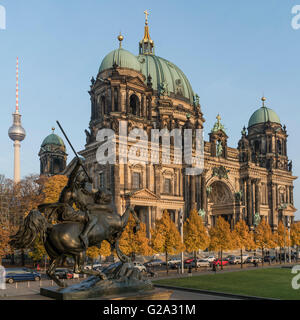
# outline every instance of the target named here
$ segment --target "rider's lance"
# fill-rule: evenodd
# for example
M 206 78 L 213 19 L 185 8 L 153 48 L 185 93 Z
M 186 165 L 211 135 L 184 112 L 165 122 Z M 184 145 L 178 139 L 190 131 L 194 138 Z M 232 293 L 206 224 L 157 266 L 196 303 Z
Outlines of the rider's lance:
M 80 162 L 81 164 L 81 161 L 77 153 L 73 147 L 66 134 L 63 129 L 58 120 L 56 121 L 59 127 L 67 141 L 74 153 L 77 158 Z M 81 165 L 85 173 L 89 180 L 91 180 L 91 179 L 88 174 L 84 166 L 82 165 Z

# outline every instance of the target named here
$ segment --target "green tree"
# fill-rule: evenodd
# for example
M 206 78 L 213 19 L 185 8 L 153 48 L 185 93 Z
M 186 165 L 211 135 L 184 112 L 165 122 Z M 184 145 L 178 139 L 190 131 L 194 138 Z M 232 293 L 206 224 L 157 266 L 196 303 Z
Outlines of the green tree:
M 168 272 L 168 255 L 172 254 L 176 254 L 184 250 L 184 246 L 181 241 L 181 237 L 179 231 L 174 223 L 171 219 L 169 214 L 167 210 L 164 210 L 163 214 L 161 218 L 156 220 L 155 227 L 151 232 L 152 235 L 151 240 L 152 248 L 157 252 L 161 253 L 165 253 L 167 274 Z
M 202 219 L 198 214 L 197 210 L 193 209 L 192 208 L 189 218 L 185 221 L 184 226 L 184 243 L 185 247 L 188 252 L 194 252 L 194 257 L 196 262 L 196 252 L 201 249 L 201 250 L 205 250 L 209 245 L 209 236 Z M 197 269 L 197 263 L 195 263 L 195 269 Z

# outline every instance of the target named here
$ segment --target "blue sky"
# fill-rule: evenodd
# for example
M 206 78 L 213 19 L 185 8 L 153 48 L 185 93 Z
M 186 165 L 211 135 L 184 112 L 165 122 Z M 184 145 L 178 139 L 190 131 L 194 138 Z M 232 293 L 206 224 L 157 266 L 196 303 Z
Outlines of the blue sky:
M 142 1 L 130 1 L 74 0 L 70 1 L 46 0 L 0 0 L 0 4 L 6 7 L 7 29 L 0 31 L 0 105 L 1 109 L 0 126 L 0 172 L 11 178 L 13 173 L 13 146 L 6 133 L 12 121 L 11 115 L 15 105 L 15 64 L 17 55 L 20 60 L 20 107 L 27 136 L 21 147 L 21 176 L 39 172 L 38 151 L 43 138 L 49 134 L 57 118 L 61 122 L 77 150 L 81 150 L 85 143 L 84 129 L 89 126 L 90 106 L 88 91 L 91 77 L 96 76 L 103 57 L 118 46 L 117 35 L 121 30 L 124 35 L 123 47 L 133 53 L 138 54 L 138 41 L 143 37 L 144 16 L 143 11 L 147 8 L 150 12 L 149 20 L 150 34 L 155 43 L 156 54 L 170 60 L 183 70 L 190 81 L 195 92 L 199 94 L 203 112 L 206 120 L 205 127 L 207 134 L 213 125 L 216 115 L 220 113 L 229 137 L 229 145 L 236 148 L 242 127 L 247 124 L 252 113 L 260 106 L 263 91 L 268 100 L 266 104 L 277 112 L 288 131 L 288 153 L 294 164 L 294 175 L 300 175 L 299 123 L 300 117 L 299 105 L 300 97 L 300 30 L 295 30 L 291 27 L 292 7 L 299 4 L 300 0 L 240 1 L 236 0 L 200 1 Z M 295 206 L 300 207 L 300 181 L 295 182 Z

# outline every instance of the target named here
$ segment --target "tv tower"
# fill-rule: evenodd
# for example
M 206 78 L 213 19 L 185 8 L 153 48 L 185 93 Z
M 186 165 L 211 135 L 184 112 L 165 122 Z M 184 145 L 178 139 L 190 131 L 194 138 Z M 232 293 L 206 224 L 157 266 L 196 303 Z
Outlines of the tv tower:
M 24 140 L 26 133 L 24 129 L 21 124 L 21 115 L 19 112 L 19 89 L 18 85 L 19 77 L 19 65 L 18 58 L 17 56 L 16 71 L 16 107 L 15 112 L 11 115 L 13 115 L 13 125 L 9 128 L 8 133 L 10 139 L 14 141 L 14 182 L 17 183 L 20 181 L 20 146 L 21 146 L 20 142 Z

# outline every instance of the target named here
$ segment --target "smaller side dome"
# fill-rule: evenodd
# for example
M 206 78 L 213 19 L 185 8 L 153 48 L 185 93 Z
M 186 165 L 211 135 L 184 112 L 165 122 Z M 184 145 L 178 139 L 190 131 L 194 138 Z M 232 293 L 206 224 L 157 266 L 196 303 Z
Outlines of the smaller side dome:
M 263 103 L 263 106 L 254 112 L 250 118 L 248 123 L 248 127 L 250 127 L 254 125 L 262 123 L 271 122 L 281 124 L 280 122 L 280 118 L 279 117 L 274 110 L 271 109 L 266 107 L 265 104 L 266 98 L 263 97 L 262 99 Z
M 44 147 L 48 145 L 55 145 L 63 147 L 65 147 L 64 141 L 57 135 L 53 133 L 49 135 L 42 141 L 41 147 Z
M 133 54 L 126 50 L 122 48 L 117 48 L 119 49 L 114 50 L 105 56 L 100 66 L 99 71 L 100 72 L 112 68 L 114 64 L 116 64 L 120 67 L 132 69 L 138 71 L 139 73 L 141 68 L 137 59 Z

